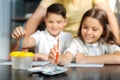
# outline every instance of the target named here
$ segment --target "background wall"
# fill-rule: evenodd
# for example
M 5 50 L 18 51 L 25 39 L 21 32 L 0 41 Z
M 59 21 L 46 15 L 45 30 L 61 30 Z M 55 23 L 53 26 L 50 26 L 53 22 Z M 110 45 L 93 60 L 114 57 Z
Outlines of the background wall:
M 8 56 L 9 52 L 10 38 L 10 29 L 11 23 L 10 25 L 11 13 L 11 0 L 0 0 L 0 59 L 6 59 Z
M 20 22 L 16 22 L 12 20 L 20 17 L 25 18 L 23 17 L 27 14 L 25 13 L 29 13 L 33 12 L 41 0 L 0 0 L 0 59 L 7 59 L 10 52 L 11 47 L 10 46 L 12 43 L 12 39 L 14 43 L 14 41 L 11 37 L 11 34 L 15 27 L 20 25 L 22 23 Z
M 115 14 L 118 20 L 119 25 L 120 27 L 120 0 L 109 0 L 109 4 L 112 10 Z

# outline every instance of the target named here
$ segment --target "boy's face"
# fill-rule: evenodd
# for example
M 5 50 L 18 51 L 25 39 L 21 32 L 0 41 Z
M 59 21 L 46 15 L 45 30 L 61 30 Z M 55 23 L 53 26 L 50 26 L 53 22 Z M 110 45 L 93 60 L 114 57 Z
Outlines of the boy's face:
M 93 43 L 97 42 L 103 33 L 103 28 L 101 24 L 100 24 L 98 20 L 91 17 L 89 17 L 85 18 L 85 20 L 83 22 L 81 30 L 82 36 L 85 42 L 89 43 Z
M 65 18 L 64 18 L 60 15 L 52 13 L 48 13 L 48 15 L 45 19 L 46 28 L 51 35 L 55 36 L 55 37 L 59 35 L 59 34 L 63 29 L 64 27 L 67 23 Z

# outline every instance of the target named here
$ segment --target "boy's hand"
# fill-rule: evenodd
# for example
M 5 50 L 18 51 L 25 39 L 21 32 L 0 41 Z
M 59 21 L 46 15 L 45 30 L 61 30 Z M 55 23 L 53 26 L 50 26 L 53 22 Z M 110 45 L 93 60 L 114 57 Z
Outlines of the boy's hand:
M 57 48 L 57 46 L 53 47 L 55 48 L 50 49 L 50 53 L 49 54 L 48 59 L 51 63 L 55 64 L 56 56 L 57 50 L 58 52 L 58 65 L 62 59 L 60 58 L 62 58 L 60 54 L 60 52 Z
M 12 34 L 12 38 L 17 39 L 15 40 L 19 40 L 21 38 L 19 37 L 25 36 L 26 32 L 25 31 L 22 27 L 23 26 L 18 26 L 20 27 L 16 27 L 14 30 Z

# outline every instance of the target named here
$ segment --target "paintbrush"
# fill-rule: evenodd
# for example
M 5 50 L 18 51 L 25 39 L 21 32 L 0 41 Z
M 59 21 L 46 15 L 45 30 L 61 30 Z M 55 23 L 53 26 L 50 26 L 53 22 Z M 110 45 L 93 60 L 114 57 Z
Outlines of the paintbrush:
M 56 55 L 55 64 L 58 64 L 58 52 L 57 50 Z M 57 48 L 59 51 L 59 39 L 58 37 L 57 44 Z
M 22 45 L 23 37 L 21 36 L 20 40 L 19 51 L 22 51 Z M 24 29 L 24 24 L 25 26 L 24 22 L 22 26 Z

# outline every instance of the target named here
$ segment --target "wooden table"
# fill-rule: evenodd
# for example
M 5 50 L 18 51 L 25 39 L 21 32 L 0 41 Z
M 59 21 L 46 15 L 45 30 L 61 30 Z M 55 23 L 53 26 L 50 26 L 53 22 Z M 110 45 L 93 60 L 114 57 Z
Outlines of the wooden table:
M 101 68 L 97 67 L 99 68 L 88 68 L 76 67 L 68 68 L 68 71 L 64 73 L 58 75 L 52 76 L 45 75 L 41 73 L 33 73 L 33 74 L 29 72 L 26 70 L 15 70 L 11 69 L 11 66 L 9 65 L 0 65 L 0 80 L 120 80 L 120 65 L 105 65 L 105 66 Z

